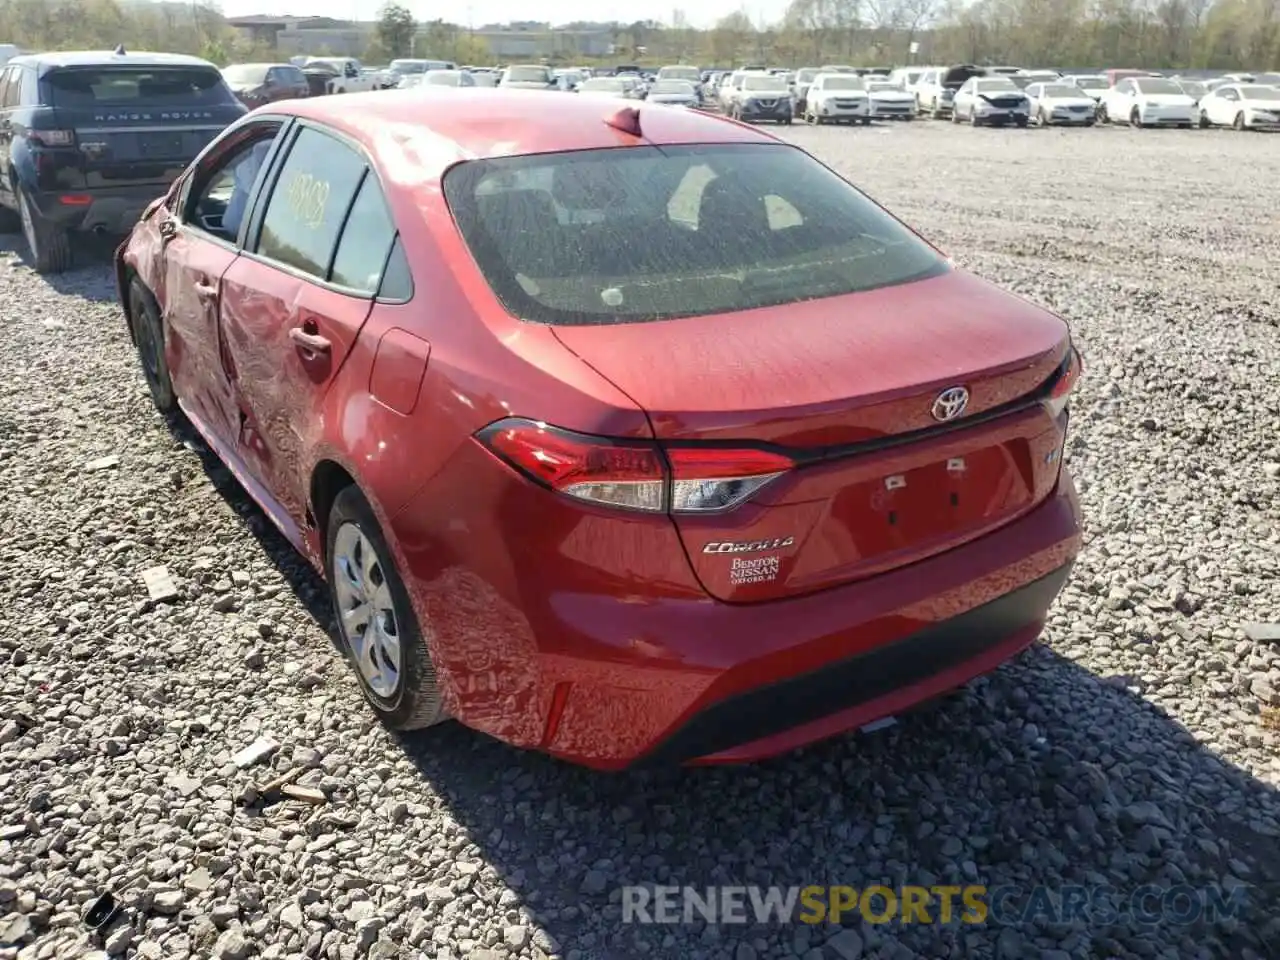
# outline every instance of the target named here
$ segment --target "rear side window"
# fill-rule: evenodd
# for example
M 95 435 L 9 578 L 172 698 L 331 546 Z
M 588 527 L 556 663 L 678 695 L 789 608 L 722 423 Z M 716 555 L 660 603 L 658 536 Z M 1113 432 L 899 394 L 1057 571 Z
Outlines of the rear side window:
M 362 157 L 344 142 L 310 127 L 304 127 L 294 141 L 277 179 L 264 216 L 257 246 L 258 253 L 322 280 L 327 278 L 331 260 L 349 210 L 366 171 L 366 164 Z
M 215 105 L 231 102 L 233 98 L 219 71 L 212 67 L 121 67 L 105 65 L 101 67 L 71 67 L 58 69 L 45 74 L 44 80 L 51 92 L 51 106 L 67 108 L 90 107 L 102 104 L 156 104 Z
M 839 177 L 798 149 L 782 144 L 736 144 L 732 145 L 641 147 L 475 160 L 454 166 L 444 177 L 445 195 L 461 232 L 491 288 L 513 315 L 547 324 L 601 324 L 644 321 L 750 309 L 840 295 L 939 275 L 950 268 L 929 246 Z
M 330 278 L 333 283 L 371 295 L 378 291 L 391 246 L 395 236 L 395 228 L 377 178 L 370 172 L 364 180 L 347 217 L 334 259 Z

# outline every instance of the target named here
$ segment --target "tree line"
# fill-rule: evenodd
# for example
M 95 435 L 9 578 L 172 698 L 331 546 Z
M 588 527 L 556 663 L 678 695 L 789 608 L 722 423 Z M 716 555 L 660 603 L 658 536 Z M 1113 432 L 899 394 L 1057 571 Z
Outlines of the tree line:
M 609 26 L 612 55 L 599 61 L 680 62 L 728 67 L 751 61 L 797 66 L 837 62 L 868 66 L 919 63 L 1004 63 L 1027 66 L 1280 69 L 1280 0 L 862 0 L 793 0 L 779 22 L 757 22 L 744 12 L 731 13 L 707 29 L 695 28 L 682 10 L 674 10 L 669 22 L 643 21 Z M 218 63 L 279 58 L 279 52 L 256 46 L 233 30 L 209 0 L 186 3 L 122 0 L 0 0 L 0 40 L 31 50 L 125 48 L 197 54 Z M 476 63 L 492 62 L 481 38 L 444 19 L 418 23 L 402 4 L 391 3 L 370 26 L 367 63 L 413 54 Z M 593 59 L 569 49 L 554 59 L 591 63 Z

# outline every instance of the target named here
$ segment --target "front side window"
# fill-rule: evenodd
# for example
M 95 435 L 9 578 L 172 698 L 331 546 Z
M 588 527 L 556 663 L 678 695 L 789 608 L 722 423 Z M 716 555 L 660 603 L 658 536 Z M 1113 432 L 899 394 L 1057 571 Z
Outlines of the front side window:
M 800 150 L 781 144 L 737 144 L 733 145 L 640 147 L 466 161 L 453 167 L 444 178 L 444 190 L 455 220 L 491 288 L 513 315 L 535 322 L 570 325 L 633 322 L 744 310 L 841 295 L 934 276 L 949 270 L 944 258 L 846 182 Z
M 343 141 L 310 127 L 304 127 L 294 141 L 284 162 L 269 199 L 256 249 L 259 254 L 323 280 L 327 278 L 331 259 L 349 209 L 367 168 L 364 159 Z
M 279 132 L 279 123 L 271 123 L 249 131 L 242 141 L 215 159 L 208 172 L 198 172 L 186 220 L 189 225 L 228 242 L 236 243 L 251 197 L 265 173 L 265 161 Z

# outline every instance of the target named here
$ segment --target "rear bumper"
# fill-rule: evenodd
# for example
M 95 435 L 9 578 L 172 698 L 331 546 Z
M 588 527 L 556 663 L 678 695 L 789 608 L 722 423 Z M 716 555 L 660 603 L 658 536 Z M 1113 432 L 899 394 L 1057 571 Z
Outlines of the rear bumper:
M 165 193 L 166 188 L 163 184 L 71 191 L 41 191 L 32 198 L 43 217 L 70 231 L 99 231 L 122 235 L 128 233 L 149 203 Z
M 868 723 L 923 702 L 991 670 L 1029 645 L 1041 631 L 1044 615 L 1067 580 L 1071 567 L 1070 561 L 1040 579 L 951 619 L 940 621 L 873 650 L 829 663 L 822 668 L 725 698 L 704 708 L 642 758 L 641 765 L 661 765 L 685 762 L 732 763 L 767 757 Z
M 480 459 L 474 443 L 466 448 L 391 522 L 409 592 L 427 633 L 448 711 L 461 722 L 519 746 L 535 748 L 596 769 L 620 769 L 639 764 L 740 762 L 761 759 L 907 709 L 988 671 L 1033 642 L 1080 546 L 1079 502 L 1067 471 L 1049 498 L 1020 519 L 957 549 L 851 584 L 785 600 L 734 605 L 710 599 L 695 580 L 671 522 L 664 516 L 638 516 L 620 523 L 616 512 L 586 510 Z

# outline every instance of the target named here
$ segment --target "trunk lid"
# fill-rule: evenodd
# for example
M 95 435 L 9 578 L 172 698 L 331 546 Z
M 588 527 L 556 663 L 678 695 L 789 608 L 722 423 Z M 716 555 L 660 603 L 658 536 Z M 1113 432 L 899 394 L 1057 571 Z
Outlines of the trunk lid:
M 749 602 L 797 595 L 863 578 L 952 548 L 1019 517 L 1050 493 L 1056 481 L 1063 426 L 1029 398 L 1051 377 L 1068 352 L 1068 331 L 1062 320 L 970 274 L 954 271 L 932 279 L 861 293 L 733 314 L 634 324 L 555 327 L 556 334 L 567 347 L 634 399 L 649 415 L 656 437 L 670 448 L 689 441 L 766 447 L 788 453 L 798 464 L 738 507 L 716 515 L 672 515 L 692 564 L 708 593 L 722 600 Z M 932 411 L 941 393 L 957 385 L 968 389 L 968 405 L 955 423 L 940 423 Z
M 85 186 L 89 189 L 154 184 L 163 188 L 169 184 L 219 131 L 246 111 L 212 65 L 104 65 L 59 67 L 42 76 L 56 127 L 74 131 Z

